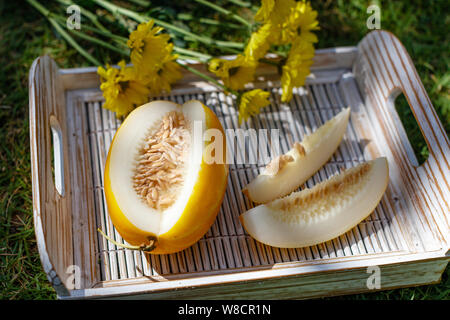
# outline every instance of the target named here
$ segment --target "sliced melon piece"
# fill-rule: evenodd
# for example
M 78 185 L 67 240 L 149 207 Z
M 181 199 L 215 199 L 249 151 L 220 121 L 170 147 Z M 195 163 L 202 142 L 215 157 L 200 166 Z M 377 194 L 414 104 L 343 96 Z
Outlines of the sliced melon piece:
M 289 194 L 300 186 L 305 182 L 318 170 L 322 167 L 335 151 L 339 145 L 346 130 L 349 119 L 350 112 L 350 108 L 346 108 L 319 128 L 312 134 L 304 138 L 302 142 L 295 142 L 292 149 L 271 161 L 266 167 L 264 171 L 260 174 L 246 186 L 242 190 L 244 194 L 254 202 L 259 203 L 265 203 Z
M 254 238 L 262 243 L 276 247 L 287 248 L 295 248 L 309 246 L 324 242 L 339 236 L 351 229 L 368 216 L 375 208 L 381 199 L 387 187 L 389 176 L 387 159 L 383 157 L 359 165 L 334 176 L 310 189 L 305 189 L 280 199 L 255 207 L 241 215 L 240 219 L 246 231 Z
M 205 150 L 208 145 L 203 138 L 205 130 L 214 129 L 221 133 L 222 142 L 225 147 L 225 136 L 222 126 L 214 113 L 199 101 L 191 101 L 181 105 L 166 101 L 153 101 L 138 108 L 129 114 L 116 133 L 109 150 L 105 168 L 104 189 L 109 214 L 114 225 L 123 238 L 132 245 L 145 247 L 148 242 L 154 243 L 152 253 L 160 254 L 176 252 L 188 247 L 200 239 L 211 226 L 219 210 L 226 189 L 228 169 L 225 161 L 210 161 Z

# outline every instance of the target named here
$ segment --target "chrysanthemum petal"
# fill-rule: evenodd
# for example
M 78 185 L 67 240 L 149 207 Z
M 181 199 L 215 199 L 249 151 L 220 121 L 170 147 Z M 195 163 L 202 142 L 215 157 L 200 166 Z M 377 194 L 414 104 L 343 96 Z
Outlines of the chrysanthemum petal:
M 99 67 L 97 71 L 100 77 L 101 83 L 100 88 L 102 91 L 105 101 L 103 107 L 112 111 L 115 112 L 118 117 L 128 114 L 134 108 L 144 103 L 148 100 L 149 90 L 144 82 L 138 77 L 136 69 L 133 67 L 126 66 L 125 61 L 119 61 L 119 67 L 106 66 L 108 68 Z
M 312 58 L 314 57 L 314 48 L 311 42 L 305 41 L 299 37 L 298 37 L 291 47 L 286 63 L 282 68 L 281 85 L 282 83 L 282 95 L 281 100 L 286 103 L 292 99 L 292 88 L 304 85 L 306 78 L 310 72 L 310 67 L 313 62 Z
M 221 59 L 212 59 L 209 65 L 209 70 L 215 74 L 220 77 L 224 84 L 226 86 L 232 90 L 239 90 L 244 89 L 245 85 L 253 80 L 256 69 L 256 65 L 255 61 L 250 60 L 246 59 L 244 55 L 237 55 L 235 59 L 231 60 Z
M 271 45 L 271 34 L 275 31 L 274 26 L 270 23 L 266 23 L 256 31 L 252 33 L 248 42 L 245 49 L 244 54 L 246 59 L 256 62 L 260 59 L 264 57 Z
M 150 20 L 149 22 L 140 24 L 135 31 L 131 32 L 127 44 L 131 48 L 130 57 L 132 64 L 138 68 L 141 73 L 148 74 L 154 72 L 160 68 L 162 63 L 166 56 L 170 55 L 173 49 L 173 44 L 169 43 L 170 35 L 162 33 L 161 34 L 162 28 L 154 26 L 154 21 Z
M 265 91 L 261 89 L 255 89 L 244 93 L 241 97 L 239 107 L 239 123 L 246 120 L 250 117 L 255 115 L 259 113 L 261 108 L 265 107 L 270 104 L 269 97 L 270 93 Z
M 149 79 L 149 88 L 152 95 L 157 95 L 164 91 L 167 93 L 170 93 L 171 87 L 174 83 L 182 78 L 181 68 L 176 61 L 177 55 L 172 55 L 166 57 L 163 61 L 161 66 Z

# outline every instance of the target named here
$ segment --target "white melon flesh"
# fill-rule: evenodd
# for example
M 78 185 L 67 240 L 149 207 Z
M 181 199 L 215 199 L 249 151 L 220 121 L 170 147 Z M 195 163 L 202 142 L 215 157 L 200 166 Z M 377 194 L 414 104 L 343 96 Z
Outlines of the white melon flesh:
M 289 194 L 300 186 L 327 162 L 339 145 L 346 130 L 349 119 L 350 112 L 350 108 L 346 108 L 319 128 L 312 134 L 304 138 L 302 142 L 294 144 L 294 147 L 285 154 L 277 158 L 268 165 L 265 170 L 246 186 L 243 191 L 253 202 L 260 203 L 265 203 Z
M 255 239 L 265 244 L 282 248 L 296 248 L 314 245 L 336 238 L 354 227 L 372 212 L 380 201 L 387 187 L 389 176 L 387 159 L 383 157 L 359 165 L 329 179 L 311 188 L 296 192 L 286 197 L 255 207 L 241 215 L 240 219 L 246 231 Z
M 112 193 L 121 212 L 126 215 L 129 222 L 143 231 L 157 235 L 167 232 L 179 219 L 188 201 L 198 177 L 202 162 L 203 144 L 191 141 L 187 153 L 185 164 L 186 168 L 183 172 L 181 190 L 178 190 L 176 199 L 173 204 L 163 210 L 158 210 L 149 206 L 137 193 L 134 188 L 133 175 L 134 177 L 139 155 L 139 151 L 151 131 L 156 129 L 165 115 L 172 111 L 181 112 L 191 125 L 189 129 L 191 137 L 194 137 L 194 122 L 196 122 L 196 127 L 205 130 L 205 114 L 202 104 L 195 100 L 182 106 L 168 101 L 155 101 L 142 106 L 136 109 L 128 115 L 116 134 L 110 149 L 109 162 L 109 172 L 105 173 L 109 176 Z M 202 137 L 203 131 L 196 133 L 196 138 Z

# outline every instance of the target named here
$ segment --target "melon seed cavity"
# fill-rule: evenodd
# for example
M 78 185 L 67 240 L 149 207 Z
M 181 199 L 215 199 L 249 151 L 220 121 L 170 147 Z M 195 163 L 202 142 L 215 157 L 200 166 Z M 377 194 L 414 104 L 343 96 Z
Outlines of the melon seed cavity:
M 163 117 L 159 126 L 156 130 L 151 130 L 138 153 L 136 168 L 133 177 L 133 185 L 134 189 L 141 199 L 146 202 L 149 207 L 158 210 L 163 210 L 169 207 L 174 203 L 183 184 L 183 178 L 186 165 L 186 160 L 190 142 L 190 135 L 189 124 L 182 112 L 176 111 L 170 111 Z

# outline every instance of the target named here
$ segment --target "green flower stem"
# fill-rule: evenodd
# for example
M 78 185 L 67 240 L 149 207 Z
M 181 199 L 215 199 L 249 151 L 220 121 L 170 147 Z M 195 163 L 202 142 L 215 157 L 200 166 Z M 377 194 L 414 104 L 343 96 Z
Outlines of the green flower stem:
M 233 48 L 223 48 L 226 50 L 222 50 L 228 52 L 228 53 L 237 54 L 241 54 L 243 53 L 239 50 L 237 50 Z
M 179 33 L 203 43 L 210 45 L 216 45 L 220 47 L 229 47 L 234 48 L 243 49 L 244 45 L 242 43 L 225 41 L 216 40 L 208 37 L 202 36 L 197 35 L 182 28 L 173 25 L 158 19 L 147 16 L 142 15 L 130 10 L 126 9 L 104 0 L 92 0 L 92 1 L 108 10 L 113 13 L 118 13 L 133 19 L 140 23 L 147 22 L 151 19 L 155 21 L 156 24 L 169 30 Z
M 226 47 L 220 46 L 214 43 L 207 45 L 211 48 L 215 48 L 219 49 L 222 53 L 231 53 L 233 54 L 237 53 L 241 53 L 242 50 L 241 49 L 237 49 L 229 47 Z M 196 40 L 187 36 L 183 39 L 187 41 L 191 41 Z
M 82 29 L 87 29 L 85 30 L 91 31 L 103 36 L 108 37 L 113 40 L 118 44 L 126 48 L 128 48 L 127 43 L 128 38 L 117 35 L 114 34 L 108 31 L 103 31 L 95 27 L 94 27 L 87 25 L 83 25 Z M 65 24 L 66 18 L 56 15 L 52 14 L 54 18 L 60 22 L 60 23 Z
M 91 42 L 116 52 L 126 57 L 129 57 L 129 50 L 125 49 L 121 49 L 99 39 L 85 34 L 80 31 L 69 31 L 73 34 L 83 39 Z M 182 55 L 179 55 L 179 59 L 186 60 L 193 60 L 201 62 L 205 62 L 209 59 L 205 59 L 200 53 L 200 56 L 190 55 L 188 54 L 195 53 L 194 51 L 181 49 L 182 50 L 175 50 L 178 52 L 182 52 L 186 54 Z M 179 49 L 181 48 L 176 48 Z
M 71 33 L 83 39 L 99 45 L 108 49 L 119 53 L 129 58 L 130 53 L 126 44 L 126 37 L 124 42 L 120 43 L 127 49 L 122 49 L 112 45 L 106 42 L 99 39 L 85 34 L 80 31 L 71 31 Z M 189 60 L 193 60 L 201 62 L 205 62 L 209 60 L 211 56 L 186 49 L 177 47 L 174 46 L 174 51 L 181 54 L 179 54 L 179 59 Z
M 76 31 L 71 29 L 70 33 L 78 37 L 96 44 L 123 55 L 128 57 L 129 55 L 129 50 L 119 48 L 106 42 L 94 37 L 88 35 L 78 30 Z
M 206 61 L 212 58 L 210 55 L 202 53 L 187 49 L 174 46 L 174 51 L 178 53 L 183 54 L 201 59 L 201 61 Z
M 242 7 L 249 8 L 253 5 L 249 2 L 238 0 L 227 0 L 230 2 Z
M 185 64 L 177 62 L 179 65 L 192 73 L 208 81 L 227 92 L 229 92 L 236 96 L 240 96 L 239 92 L 236 91 L 231 89 L 224 85 L 214 78 L 210 76 L 205 74 L 198 70 Z
M 184 60 L 192 60 L 200 62 L 202 62 L 203 64 L 204 60 L 200 59 L 202 58 L 188 56 L 180 54 L 178 54 L 177 57 L 177 59 Z
M 240 16 L 232 12 L 217 5 L 206 0 L 193 0 L 199 3 L 209 7 L 241 23 L 251 29 L 252 25 L 252 24 Z
M 151 4 L 151 2 L 146 0 L 128 0 L 131 2 L 144 7 L 149 7 Z
M 243 24 L 237 24 L 229 22 L 214 20 L 216 19 L 205 18 L 199 17 L 201 18 L 195 17 L 195 18 L 191 15 L 193 14 L 183 12 L 176 15 L 177 20 L 190 21 L 195 20 L 202 24 L 212 25 L 231 29 L 245 29 L 248 27 L 241 25 Z
M 101 64 L 99 61 L 86 51 L 60 26 L 56 19 L 54 19 L 52 13 L 47 9 L 41 5 L 38 1 L 34 0 L 26 0 L 31 5 L 47 18 L 52 25 L 61 36 L 73 47 L 82 55 L 88 60 L 96 66 L 100 66 Z
M 51 12 L 39 3 L 38 1 L 34 0 L 27 0 L 27 2 L 33 6 L 36 9 L 43 15 L 47 18 L 49 18 L 51 16 Z
M 73 47 L 82 55 L 88 60 L 96 66 L 100 66 L 102 65 L 99 61 L 86 51 L 68 34 L 58 23 L 55 19 L 48 17 L 48 18 L 50 22 L 61 36 Z
M 125 56 L 129 56 L 129 52 L 127 44 L 127 38 L 113 34 L 108 31 L 105 32 L 93 27 L 85 25 L 84 24 L 83 29 L 89 30 L 104 36 L 111 38 L 126 49 L 121 49 L 99 39 L 85 34 L 80 31 L 71 31 L 71 33 L 79 37 L 102 46 L 106 48 L 119 53 Z M 174 46 L 174 51 L 183 55 L 178 56 L 180 59 L 189 60 L 194 60 L 204 62 L 212 58 L 212 56 L 187 49 L 181 48 Z M 64 26 L 65 18 L 50 13 L 53 17 L 57 21 Z
M 91 31 L 103 36 L 108 37 L 114 40 L 119 44 L 126 48 L 128 48 L 127 44 L 128 38 L 114 34 L 106 29 L 105 31 L 98 28 L 87 25 L 83 25 L 83 29 Z M 196 57 L 203 59 L 204 61 L 208 60 L 212 58 L 212 56 L 207 54 L 175 46 L 174 47 L 174 51 L 178 53 L 184 54 L 189 56 Z M 60 16 L 54 15 L 53 17 L 63 23 L 65 24 L 66 18 Z
M 199 17 L 198 22 L 204 24 L 218 26 L 233 29 L 245 29 L 246 27 L 239 24 L 230 23 L 219 21 L 213 19 L 205 18 L 200 18 Z

